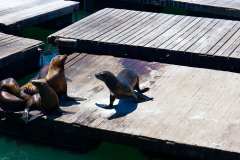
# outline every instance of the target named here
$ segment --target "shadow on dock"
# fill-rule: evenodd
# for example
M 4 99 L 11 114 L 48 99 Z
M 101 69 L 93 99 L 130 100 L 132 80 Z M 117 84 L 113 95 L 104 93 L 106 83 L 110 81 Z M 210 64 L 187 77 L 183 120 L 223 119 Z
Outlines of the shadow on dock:
M 148 101 L 153 100 L 153 98 L 144 95 L 140 95 L 145 99 L 138 102 L 134 101 L 134 100 L 129 98 L 127 99 L 120 99 L 117 105 L 114 105 L 113 108 L 109 108 L 108 107 L 108 105 L 104 104 L 95 103 L 97 104 L 95 105 L 101 108 L 107 109 L 112 109 L 114 108 L 115 109 L 115 113 L 109 117 L 108 116 L 108 120 L 116 119 L 122 117 L 123 117 L 133 112 L 137 109 L 139 103 L 145 102 Z

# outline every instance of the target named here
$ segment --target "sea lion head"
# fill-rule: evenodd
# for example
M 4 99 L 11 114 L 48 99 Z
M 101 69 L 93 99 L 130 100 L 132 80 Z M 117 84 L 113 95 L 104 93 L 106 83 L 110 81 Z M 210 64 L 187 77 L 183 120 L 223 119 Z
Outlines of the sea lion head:
M 1 81 L 0 82 L 0 89 L 3 90 L 7 91 L 12 94 L 17 95 L 21 94 L 20 93 L 20 87 L 16 81 L 16 80 L 12 78 L 8 78 L 6 79 L 5 79 Z
M 39 89 L 47 85 L 47 81 L 44 79 L 39 79 L 37 80 L 32 80 L 31 83 Z
M 64 65 L 67 58 L 67 55 L 63 54 L 65 55 L 58 55 L 53 58 L 52 59 L 50 63 L 50 66 L 52 66 L 60 68 L 64 68 Z
M 96 74 L 95 75 L 96 78 L 104 82 L 112 81 L 114 78 L 115 80 L 115 78 L 114 74 L 108 71 L 104 71 L 100 72 Z

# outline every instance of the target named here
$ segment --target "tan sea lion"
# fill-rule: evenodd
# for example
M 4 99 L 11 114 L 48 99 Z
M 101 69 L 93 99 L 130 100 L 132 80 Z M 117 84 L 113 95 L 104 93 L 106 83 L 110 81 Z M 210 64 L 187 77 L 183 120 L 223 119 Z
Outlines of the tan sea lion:
M 35 86 L 36 86 L 39 92 L 41 99 L 41 107 L 45 113 L 50 113 L 58 109 L 59 109 L 59 101 L 58 97 L 56 93 L 47 82 L 45 79 L 40 79 L 38 80 L 32 80 L 31 83 Z
M 143 96 L 138 96 L 142 94 L 137 94 L 133 91 L 135 90 L 139 93 L 143 93 L 149 90 L 149 88 L 140 89 L 139 86 L 139 76 L 133 71 L 128 69 L 124 69 L 116 76 L 112 73 L 108 71 L 105 71 L 95 74 L 96 78 L 102 81 L 106 84 L 110 91 L 110 103 L 108 107 L 112 109 L 114 101 L 117 97 L 119 99 L 127 97 L 132 97 L 136 100 L 137 100 L 138 102 L 139 98 L 143 98 Z
M 67 84 L 64 71 L 64 66 L 67 55 L 56 55 L 51 61 L 49 65 L 45 65 L 40 71 L 40 72 L 37 77 L 33 78 L 36 79 L 40 79 L 44 78 L 53 89 L 54 89 L 58 96 L 66 95 L 67 93 Z M 30 82 L 29 82 L 24 85 L 20 88 L 26 93 L 30 94 L 34 94 L 38 92 L 36 87 Z
M 49 65 L 47 74 L 45 78 L 47 82 L 54 90 L 57 94 L 59 96 L 66 96 L 67 94 L 67 84 L 65 76 L 64 65 L 67 58 L 67 55 L 56 55 L 51 61 Z
M 69 97 L 67 94 L 67 83 L 65 75 L 64 66 L 65 62 L 67 58 L 67 55 L 57 55 L 51 60 L 50 64 L 43 67 L 40 72 L 37 78 L 44 78 L 47 82 L 57 94 L 59 98 L 63 98 L 65 100 L 77 101 L 81 101 L 86 100 L 85 98 L 75 97 Z M 28 83 L 22 86 L 21 88 L 25 93 L 33 95 L 34 94 L 38 92 L 36 87 L 30 82 L 28 82 Z

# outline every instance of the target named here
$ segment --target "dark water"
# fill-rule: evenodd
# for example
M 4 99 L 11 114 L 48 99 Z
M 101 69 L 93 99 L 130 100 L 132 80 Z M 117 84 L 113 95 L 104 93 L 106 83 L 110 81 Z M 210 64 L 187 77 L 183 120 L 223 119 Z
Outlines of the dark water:
M 34 144 L 27 142 L 23 142 L 19 140 L 3 136 L 0 136 L 0 160 L 43 160 L 41 159 L 48 160 L 52 159 L 65 160 L 121 160 L 125 159 L 126 160 L 145 160 L 150 158 L 145 156 L 139 151 L 137 149 L 122 145 L 111 144 L 109 143 L 103 142 L 97 149 L 85 154 L 82 154 L 74 152 L 70 152 L 60 149 Z M 32 27 L 22 30 L 22 36 L 35 39 L 41 40 L 46 42 L 46 37 L 50 34 L 56 31 L 55 29 L 47 29 L 43 27 Z M 44 56 L 42 56 L 41 63 L 45 64 L 49 62 L 53 56 L 57 54 L 57 49 L 50 45 L 44 45 Z M 73 15 L 73 20 L 81 19 L 83 17 L 88 14 L 81 11 Z M 37 73 L 33 73 L 19 80 L 20 83 L 24 83 L 27 81 Z
M 116 145 L 107 143 L 103 143 L 97 150 L 91 151 L 89 153 L 85 154 L 81 154 L 74 152 L 70 152 L 46 146 L 40 146 L 28 143 L 23 143 L 9 138 L 3 137 L 1 138 L 0 139 L 0 160 L 50 160 L 54 159 L 61 160 L 113 160 L 124 160 L 122 159 L 131 160 L 142 160 L 146 159 L 143 155 L 136 150 L 132 148 L 126 147 L 128 146 Z

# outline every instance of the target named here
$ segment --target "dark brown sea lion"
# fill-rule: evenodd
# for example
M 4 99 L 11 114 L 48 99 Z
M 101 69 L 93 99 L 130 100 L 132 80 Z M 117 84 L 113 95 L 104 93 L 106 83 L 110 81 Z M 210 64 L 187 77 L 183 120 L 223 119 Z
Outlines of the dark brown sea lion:
M 25 110 L 28 111 L 34 108 L 37 109 L 40 107 L 40 98 L 39 94 L 36 94 L 32 96 L 27 94 L 21 90 L 21 89 L 16 81 L 12 78 L 10 78 L 0 81 L 0 102 L 2 110 L 6 112 L 16 112 Z M 28 118 L 28 114 L 25 114 L 24 119 L 24 121 L 27 121 Z
M 33 80 L 31 81 L 34 86 L 36 86 L 39 92 L 41 99 L 41 107 L 45 113 L 50 113 L 58 109 L 59 109 L 59 101 L 58 97 L 56 93 L 47 82 L 45 79 L 40 79 L 38 80 Z
M 138 102 L 139 98 L 143 98 L 142 96 L 140 97 L 138 96 L 140 95 L 133 91 L 135 90 L 139 93 L 143 93 L 149 90 L 149 88 L 140 89 L 139 86 L 139 76 L 134 71 L 127 69 L 123 69 L 117 76 L 117 77 L 112 73 L 108 71 L 105 71 L 95 74 L 96 78 L 103 81 L 106 84 L 110 91 L 110 101 L 109 108 L 112 108 L 113 106 L 114 101 L 117 97 L 119 99 L 127 97 L 132 97 L 136 100 L 137 100 Z
M 0 88 L 1 90 L 5 90 L 14 95 L 19 96 L 21 94 L 21 90 L 19 85 L 18 84 L 15 79 L 11 78 L 6 78 L 8 79 L 5 79 L 1 81 L 0 82 Z

